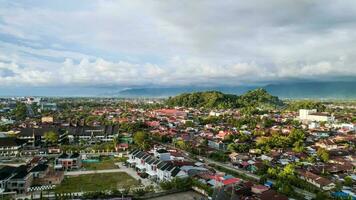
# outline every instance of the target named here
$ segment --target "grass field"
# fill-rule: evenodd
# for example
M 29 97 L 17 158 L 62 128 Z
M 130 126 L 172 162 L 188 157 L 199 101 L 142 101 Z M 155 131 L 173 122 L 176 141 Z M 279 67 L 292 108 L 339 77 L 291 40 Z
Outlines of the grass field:
M 116 173 L 110 173 L 94 174 L 82 175 L 70 177 L 66 177 L 60 185 L 55 188 L 55 192 L 60 193 L 78 192 L 83 191 L 99 191 L 116 189 L 134 186 L 139 186 L 139 182 L 126 173 L 122 172 Z
M 125 158 L 111 158 L 107 157 L 100 160 L 100 162 L 96 163 L 83 163 L 83 168 L 87 169 L 88 170 L 97 170 L 110 169 L 114 169 L 118 167 L 114 164 L 118 162 L 123 162 L 127 159 Z

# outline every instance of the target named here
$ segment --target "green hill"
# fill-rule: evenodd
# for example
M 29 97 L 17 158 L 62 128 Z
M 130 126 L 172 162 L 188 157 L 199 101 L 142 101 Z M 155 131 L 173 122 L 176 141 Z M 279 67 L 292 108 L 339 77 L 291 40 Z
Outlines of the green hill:
M 231 94 L 225 94 L 221 92 L 217 91 L 198 92 L 190 93 L 185 93 L 174 97 L 170 97 L 166 102 L 168 106 L 176 106 L 193 107 L 216 108 L 232 108 L 255 107 L 274 107 L 283 105 L 283 103 L 278 97 L 270 95 L 265 89 L 255 89 L 248 92 L 240 96 Z

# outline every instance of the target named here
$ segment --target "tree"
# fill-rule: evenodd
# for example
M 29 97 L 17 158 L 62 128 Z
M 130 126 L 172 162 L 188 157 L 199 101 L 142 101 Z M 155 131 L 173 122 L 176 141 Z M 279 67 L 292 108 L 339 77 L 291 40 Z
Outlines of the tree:
M 16 102 L 16 106 L 15 108 L 12 112 L 11 114 L 14 116 L 16 120 L 24 120 L 26 118 L 27 114 L 27 108 L 25 103 L 22 103 L 18 102 L 17 104 Z
M 135 133 L 133 139 L 134 143 L 140 148 L 142 149 L 146 149 L 148 145 L 147 142 L 148 137 L 146 133 L 142 131 L 139 131 Z
M 297 142 L 302 143 L 304 140 L 305 139 L 305 135 L 303 131 L 299 129 L 292 129 L 291 133 L 289 134 L 288 139 L 289 139 L 291 144 L 293 144 Z
M 52 131 L 48 131 L 50 132 L 46 132 L 44 135 L 44 138 L 47 144 L 48 143 L 54 144 L 58 142 L 58 134 Z
M 353 181 L 351 177 L 350 176 L 346 176 L 344 179 L 344 184 L 347 186 L 352 186 L 353 185 Z
M 186 143 L 184 142 L 186 141 L 181 140 L 177 140 L 179 141 L 176 141 L 175 145 L 179 148 L 185 150 L 187 150 L 188 147 Z
M 323 148 L 319 148 L 317 152 L 318 157 L 324 162 L 327 162 L 329 159 L 329 153 Z
M 117 147 L 117 146 L 120 142 L 120 138 L 121 137 L 117 136 L 113 138 L 113 146 L 116 151 Z

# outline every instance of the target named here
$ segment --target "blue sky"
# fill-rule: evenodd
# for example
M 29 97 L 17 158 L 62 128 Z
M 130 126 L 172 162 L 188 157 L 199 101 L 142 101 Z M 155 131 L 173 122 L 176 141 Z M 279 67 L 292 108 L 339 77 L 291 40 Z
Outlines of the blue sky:
M 335 80 L 356 79 L 356 0 L 303 0 L 235 1 L 194 1 L 186 0 L 138 1 L 134 0 L 126 1 L 80 1 L 32 1 L 0 0 L 0 87 L 34 87 L 109 86 L 127 87 L 153 85 L 157 86 L 218 85 L 239 85 L 269 83 L 298 80 Z

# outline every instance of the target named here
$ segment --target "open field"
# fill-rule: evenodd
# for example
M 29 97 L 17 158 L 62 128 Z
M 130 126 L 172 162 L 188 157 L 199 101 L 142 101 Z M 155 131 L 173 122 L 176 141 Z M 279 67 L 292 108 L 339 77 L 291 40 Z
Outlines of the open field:
M 94 163 L 83 163 L 83 168 L 85 168 L 87 170 L 100 170 L 111 169 L 115 169 L 119 167 L 115 166 L 115 163 L 119 162 L 123 162 L 127 159 L 125 158 L 112 158 L 106 157 L 108 158 L 104 158 L 100 159 L 100 162 Z
M 138 181 L 126 173 L 122 172 L 117 172 L 115 173 L 89 174 L 70 177 L 66 177 L 62 183 L 62 184 L 55 188 L 55 192 L 62 193 L 74 192 L 89 191 L 98 191 L 116 189 L 134 186 L 138 186 L 139 185 Z

